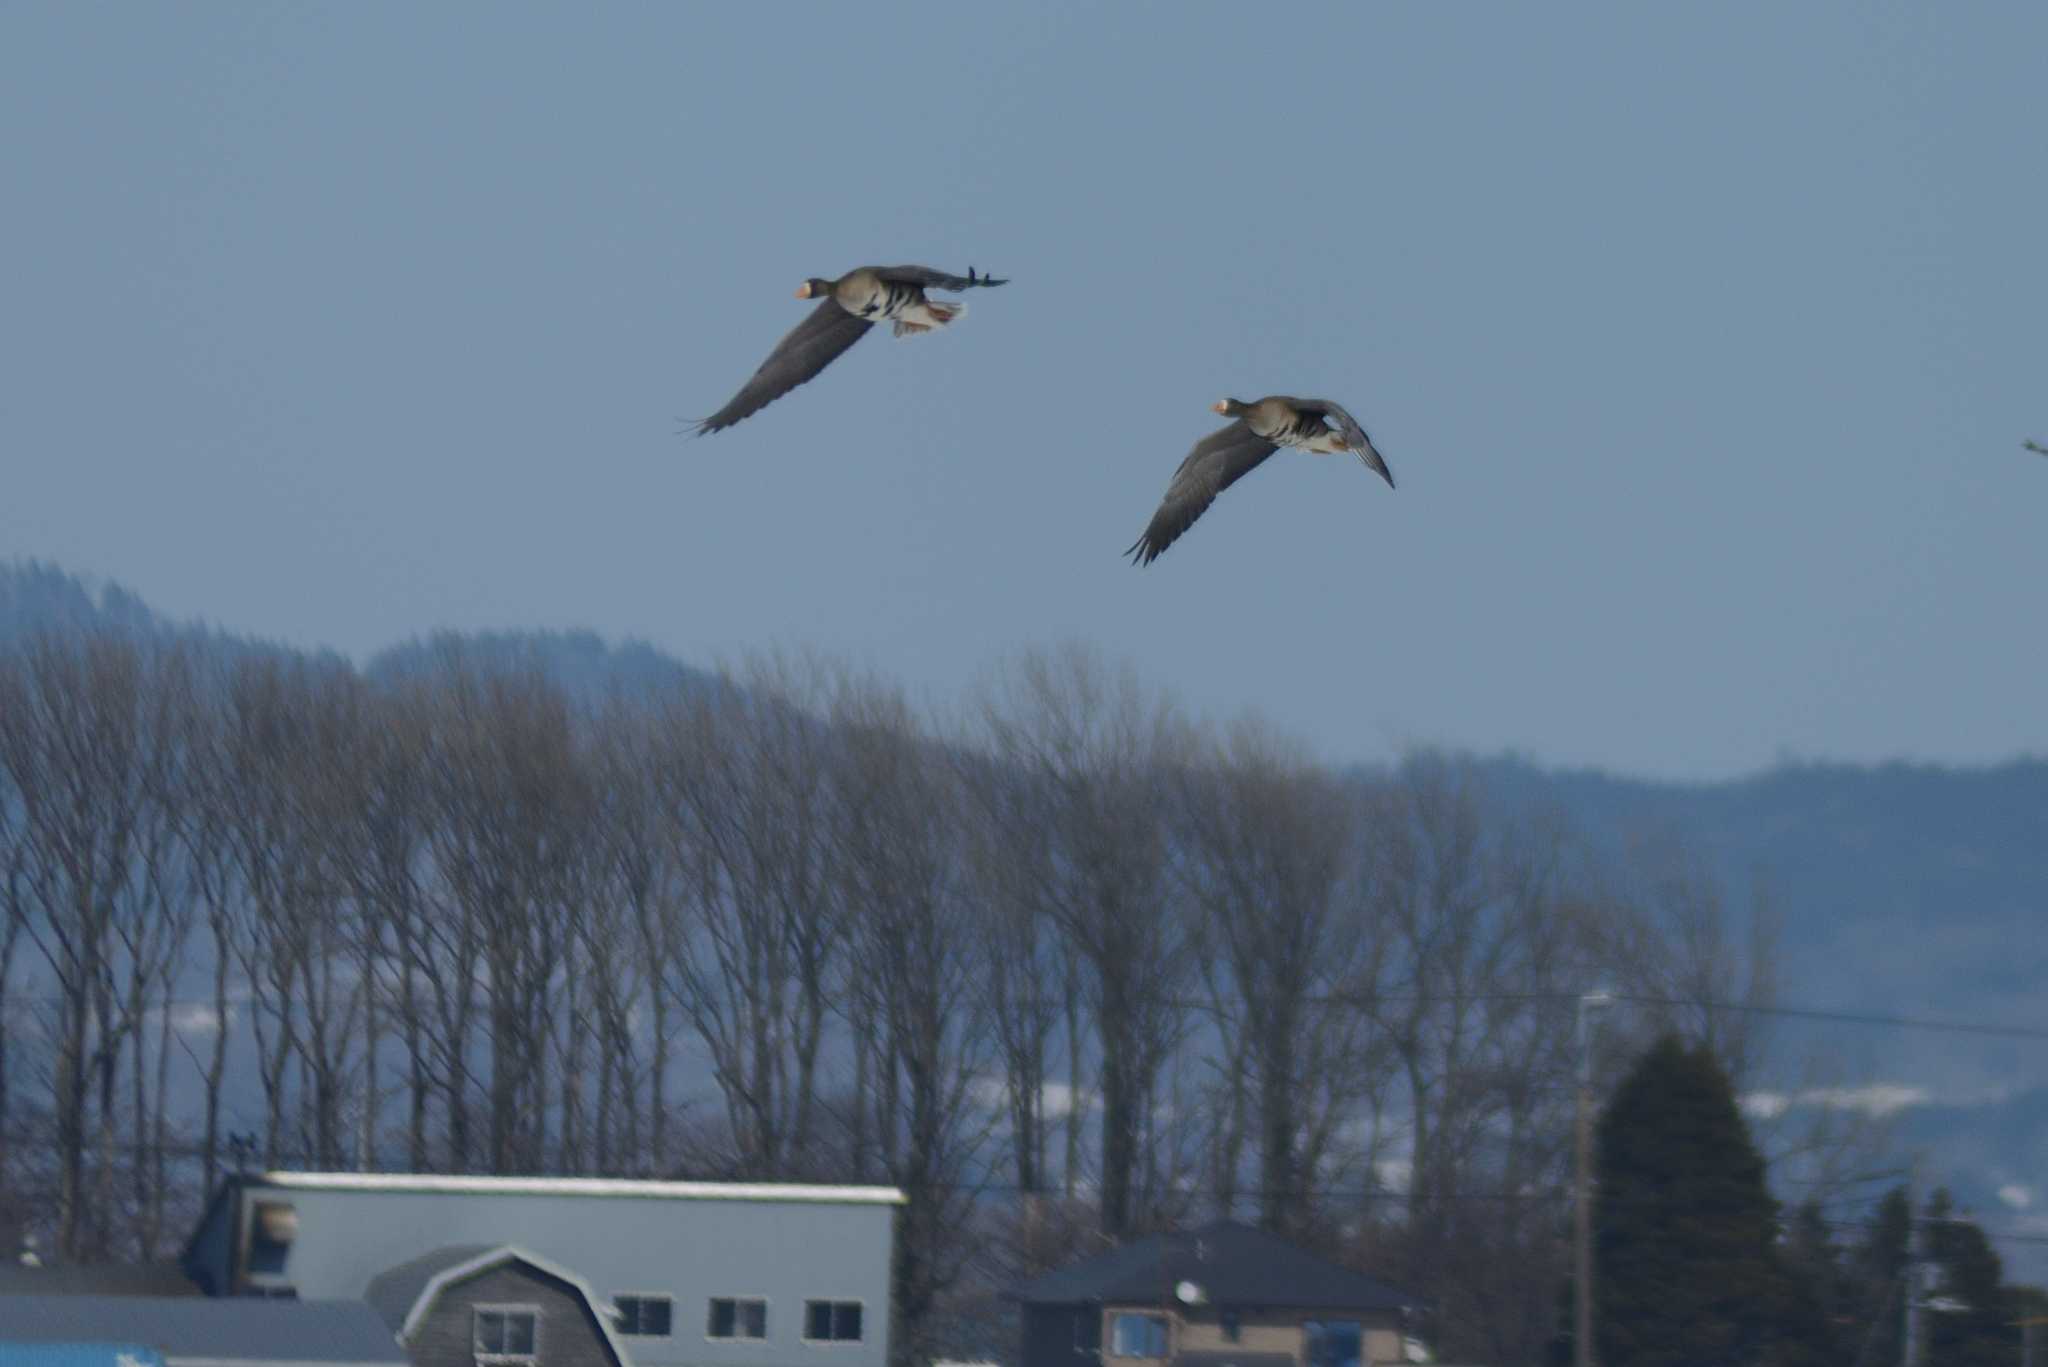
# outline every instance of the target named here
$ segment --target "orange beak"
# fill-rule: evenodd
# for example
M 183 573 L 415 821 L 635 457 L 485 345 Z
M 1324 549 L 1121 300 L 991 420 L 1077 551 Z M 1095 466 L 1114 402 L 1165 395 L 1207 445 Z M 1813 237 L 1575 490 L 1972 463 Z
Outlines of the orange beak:
M 811 285 L 807 281 L 796 289 L 794 298 L 801 299 L 808 299 L 811 295 Z
M 1220 415 L 1227 414 L 1227 405 L 1226 401 L 1219 401 L 1211 405 L 1212 411 Z

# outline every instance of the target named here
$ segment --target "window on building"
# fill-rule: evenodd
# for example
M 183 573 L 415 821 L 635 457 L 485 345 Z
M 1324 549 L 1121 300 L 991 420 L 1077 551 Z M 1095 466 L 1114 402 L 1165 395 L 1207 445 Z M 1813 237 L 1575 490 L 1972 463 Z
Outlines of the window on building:
M 1166 1356 L 1167 1327 L 1165 1317 L 1156 1315 L 1119 1313 L 1113 1316 L 1111 1326 L 1111 1355 L 1119 1357 L 1162 1358 Z
M 473 1345 L 475 1359 L 481 1363 L 535 1363 L 537 1359 L 539 1309 L 533 1306 L 476 1306 L 473 1312 Z
M 1359 1321 L 1333 1320 L 1310 1320 L 1303 1323 L 1305 1367 L 1361 1367 L 1362 1327 Z
M 665 1295 L 618 1295 L 613 1298 L 618 1314 L 617 1322 L 620 1332 L 629 1335 L 653 1337 L 668 1337 L 672 1332 L 672 1298 Z
M 760 1298 L 719 1297 L 710 1299 L 706 1337 L 725 1340 L 765 1340 L 767 1336 L 767 1301 Z
M 297 1215 L 290 1204 L 275 1202 L 256 1202 L 253 1208 L 249 1229 L 246 1268 L 249 1273 L 259 1275 L 274 1275 L 285 1271 L 291 1247 L 297 1231 Z
M 863 1304 L 858 1301 L 805 1300 L 805 1340 L 812 1342 L 861 1342 L 863 1337 Z

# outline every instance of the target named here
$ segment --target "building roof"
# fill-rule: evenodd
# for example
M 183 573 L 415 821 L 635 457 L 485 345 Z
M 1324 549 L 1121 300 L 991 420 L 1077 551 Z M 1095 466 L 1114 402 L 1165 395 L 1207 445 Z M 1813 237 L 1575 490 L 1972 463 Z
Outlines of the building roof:
M 1413 1304 L 1415 1298 L 1397 1288 L 1324 1259 L 1268 1233 L 1236 1222 L 1222 1221 L 1194 1231 L 1150 1235 L 1101 1254 L 1049 1272 L 1013 1290 L 1014 1298 L 1027 1304 L 1161 1303 L 1182 1280 L 1195 1283 L 1210 1306 L 1398 1310 Z
M 400 1333 L 424 1289 L 440 1274 L 491 1251 L 494 1245 L 454 1245 L 436 1249 L 388 1269 L 371 1280 L 364 1292 L 364 1299 L 380 1316 L 394 1335 Z
M 1172 1359 L 1173 1367 L 1295 1367 L 1296 1359 L 1292 1353 L 1250 1353 L 1219 1350 L 1184 1352 L 1178 1354 Z
M 580 1275 L 514 1245 L 449 1245 L 395 1266 L 372 1280 L 365 1292 L 365 1300 L 400 1341 L 409 1341 L 422 1319 L 443 1291 L 487 1270 L 509 1262 L 519 1262 L 570 1287 L 584 1303 L 616 1362 L 629 1365 L 632 1360 L 616 1335 L 614 1307 L 596 1293 Z
M 0 1342 L 24 1343 L 133 1342 L 157 1348 L 173 1367 L 216 1367 L 220 1364 L 273 1364 L 316 1363 L 325 1366 L 404 1367 L 408 1359 L 377 1314 L 361 1301 L 299 1301 L 244 1298 L 0 1295 Z
M 657 1181 L 582 1177 L 508 1177 L 504 1176 L 273 1171 L 243 1179 L 250 1185 L 291 1189 L 494 1194 L 522 1194 L 681 1199 L 775 1201 L 838 1204 L 906 1204 L 907 1196 L 896 1187 L 758 1182 Z
M 200 1296 L 201 1290 L 175 1261 L 130 1264 L 28 1265 L 0 1262 L 0 1295 Z

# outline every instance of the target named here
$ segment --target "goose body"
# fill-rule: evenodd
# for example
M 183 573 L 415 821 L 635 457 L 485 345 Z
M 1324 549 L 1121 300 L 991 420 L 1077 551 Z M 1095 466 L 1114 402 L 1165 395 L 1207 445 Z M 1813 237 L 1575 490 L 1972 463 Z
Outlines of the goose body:
M 1328 400 L 1270 396 L 1249 403 L 1227 398 L 1213 406 L 1215 412 L 1236 420 L 1198 442 L 1176 471 L 1162 501 L 1143 534 L 1126 552 L 1140 565 L 1151 563 L 1198 519 L 1220 493 L 1283 447 L 1319 454 L 1352 453 L 1394 487 L 1394 476 L 1360 425 L 1343 406 Z
M 963 277 L 921 266 L 865 267 L 830 280 L 814 276 L 796 289 L 796 298 L 819 300 L 809 315 L 784 337 L 733 399 L 717 412 L 695 425 L 698 436 L 719 431 L 740 421 L 813 378 L 877 323 L 891 323 L 896 336 L 917 335 L 949 324 L 966 313 L 964 302 L 929 299 L 927 289 L 959 290 L 1003 285 L 1008 281 L 975 274 L 973 268 Z

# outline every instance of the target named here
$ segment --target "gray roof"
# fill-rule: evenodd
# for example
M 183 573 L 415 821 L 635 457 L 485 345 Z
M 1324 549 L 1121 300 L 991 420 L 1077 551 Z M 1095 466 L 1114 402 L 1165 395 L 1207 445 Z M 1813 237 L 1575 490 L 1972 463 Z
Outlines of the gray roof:
M 1414 1303 L 1413 1297 L 1395 1287 L 1326 1260 L 1266 1232 L 1225 1220 L 1191 1232 L 1147 1236 L 1096 1256 L 1047 1273 L 1014 1289 L 1014 1298 L 1030 1305 L 1160 1302 L 1180 1280 L 1192 1281 L 1201 1287 L 1208 1305 L 1220 1307 L 1278 1307 L 1396 1311 Z
M 133 1342 L 157 1348 L 167 1358 L 260 1363 L 386 1364 L 403 1367 L 408 1360 L 376 1313 L 361 1301 L 300 1301 L 239 1298 L 0 1295 L 0 1343 Z
M 199 1296 L 201 1291 L 176 1262 L 154 1262 L 150 1263 L 23 1266 L 17 1263 L 0 1263 L 0 1295 Z
M 1173 1358 L 1173 1367 L 1295 1367 L 1296 1359 L 1292 1353 L 1247 1353 L 1228 1351 L 1181 1352 Z
M 440 1273 L 491 1250 L 496 1245 L 470 1244 L 439 1248 L 388 1269 L 371 1280 L 364 1292 L 364 1298 L 394 1334 L 400 1330 L 421 1293 L 432 1279 Z

